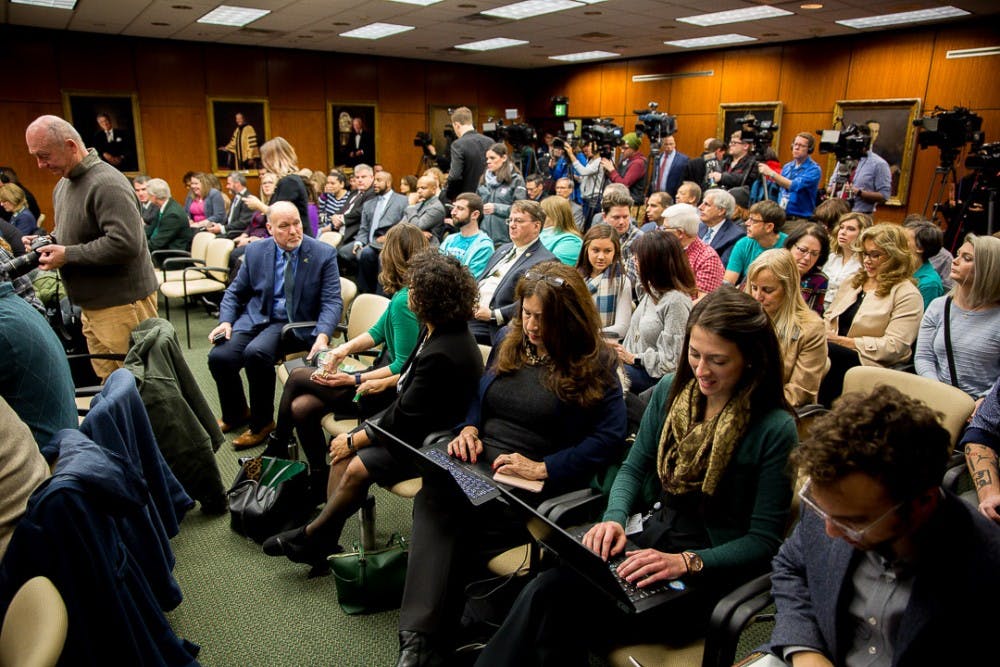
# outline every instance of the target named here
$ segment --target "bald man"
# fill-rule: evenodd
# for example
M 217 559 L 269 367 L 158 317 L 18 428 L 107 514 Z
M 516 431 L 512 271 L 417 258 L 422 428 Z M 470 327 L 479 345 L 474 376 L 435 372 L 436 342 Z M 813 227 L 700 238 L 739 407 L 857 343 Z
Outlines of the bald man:
M 446 216 L 446 210 L 439 197 L 440 193 L 439 180 L 432 175 L 426 174 L 418 180 L 417 193 L 420 201 L 406 208 L 403 215 L 403 221 L 413 224 L 420 228 L 429 242 L 435 245 L 439 243 L 444 233 L 444 220 Z

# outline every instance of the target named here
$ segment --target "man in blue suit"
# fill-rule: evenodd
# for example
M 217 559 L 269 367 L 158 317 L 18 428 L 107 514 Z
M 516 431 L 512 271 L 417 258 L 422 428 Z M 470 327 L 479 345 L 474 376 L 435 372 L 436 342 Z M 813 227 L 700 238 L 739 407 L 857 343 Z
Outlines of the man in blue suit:
M 224 294 L 220 307 L 220 323 L 209 335 L 210 341 L 222 333 L 223 339 L 209 352 L 208 365 L 217 385 L 222 415 L 220 427 L 224 433 L 246 424 L 250 429 L 232 441 L 236 450 L 260 445 L 274 428 L 273 416 L 275 364 L 278 359 L 281 329 L 290 322 L 317 321 L 311 332 L 295 331 L 299 349 L 308 349 L 310 337 L 316 336 L 308 355 L 310 359 L 325 347 L 341 317 L 343 307 L 335 248 L 304 235 L 298 209 L 288 201 L 271 204 L 267 226 L 272 238 L 266 241 L 249 245 L 241 268 Z M 239 374 L 244 367 L 246 371 L 249 391 L 249 409 Z
M 671 198 L 675 198 L 689 160 L 688 156 L 676 150 L 676 141 L 672 135 L 662 138 L 660 155 L 654 164 L 654 172 L 651 190 L 655 192 L 667 192 Z
M 997 613 L 987 611 L 1000 594 L 1000 530 L 971 506 L 939 487 L 953 443 L 929 406 L 884 385 L 869 394 L 847 394 L 811 429 L 811 436 L 792 452 L 790 459 L 802 479 L 802 519 L 773 561 L 772 588 L 778 610 L 769 650 L 794 665 L 883 665 L 897 667 L 932 665 L 967 665 L 991 662 Z
M 532 200 L 517 200 L 511 207 L 508 223 L 511 242 L 498 247 L 490 258 L 485 269 L 477 278 L 480 295 L 479 304 L 469 327 L 478 342 L 485 345 L 492 345 L 500 328 L 513 317 L 516 304 L 516 287 L 521 277 L 533 266 L 541 262 L 556 259 L 554 255 L 543 246 L 539 237 L 546 216 L 540 204 Z
M 379 287 L 377 278 L 379 267 L 379 258 L 383 245 L 385 236 L 389 229 L 403 219 L 408 203 L 407 197 L 392 190 L 393 176 L 388 172 L 382 171 L 375 174 L 373 188 L 375 196 L 365 203 L 362 213 L 360 228 L 354 241 L 352 252 L 358 259 L 357 285 L 359 293 L 376 293 Z
M 736 242 L 746 236 L 746 232 L 742 226 L 733 222 L 731 217 L 735 214 L 736 202 L 732 195 L 724 190 L 713 188 L 705 191 L 702 202 L 698 207 L 701 220 L 699 227 L 699 238 L 705 243 L 715 249 L 724 267 L 728 265 L 729 256 Z

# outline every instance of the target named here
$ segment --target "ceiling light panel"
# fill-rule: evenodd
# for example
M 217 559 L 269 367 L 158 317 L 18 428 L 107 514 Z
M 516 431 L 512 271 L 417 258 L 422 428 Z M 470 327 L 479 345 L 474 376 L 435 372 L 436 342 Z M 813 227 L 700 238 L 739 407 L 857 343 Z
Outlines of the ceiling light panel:
M 866 17 L 854 19 L 840 20 L 836 21 L 839 25 L 860 29 L 926 21 L 947 19 L 969 15 L 970 12 L 951 6 L 936 8 Z
M 413 30 L 414 26 L 409 26 L 387 23 L 376 22 L 353 30 L 342 33 L 338 36 L 373 40 Z
M 550 56 L 549 59 L 566 62 L 578 62 L 587 61 L 620 56 L 620 53 L 596 50 L 555 56 Z
M 250 8 L 234 6 L 221 5 L 197 20 L 198 23 L 240 27 L 244 26 L 270 13 L 270 10 Z
M 756 41 L 756 38 L 738 34 L 732 33 L 707 37 L 668 41 L 664 41 L 664 45 L 686 48 L 694 48 L 746 42 Z
M 529 44 L 528 40 L 522 40 L 506 38 L 494 38 L 456 45 L 455 48 L 476 51 L 485 51 Z
M 77 0 L 10 0 L 14 4 L 18 4 L 58 9 L 66 9 L 70 10 L 74 9 Z
M 793 12 L 767 5 L 759 5 L 757 6 L 734 10 L 717 12 L 680 18 L 677 21 L 700 26 L 712 26 L 793 15 Z
M 525 0 L 525 1 L 499 7 L 481 12 L 483 15 L 518 20 L 569 9 L 585 6 L 585 3 L 574 0 Z

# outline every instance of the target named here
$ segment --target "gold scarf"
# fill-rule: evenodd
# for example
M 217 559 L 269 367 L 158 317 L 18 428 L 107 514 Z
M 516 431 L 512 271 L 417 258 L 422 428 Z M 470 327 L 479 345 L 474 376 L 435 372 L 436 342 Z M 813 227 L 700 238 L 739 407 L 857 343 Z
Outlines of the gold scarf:
M 721 412 L 710 420 L 698 422 L 697 417 L 704 412 L 704 401 L 693 378 L 683 389 L 668 410 L 658 447 L 657 467 L 664 491 L 674 495 L 681 495 L 699 490 L 710 496 L 714 494 L 738 443 L 745 433 L 750 417 L 749 390 L 744 390 L 730 398 Z

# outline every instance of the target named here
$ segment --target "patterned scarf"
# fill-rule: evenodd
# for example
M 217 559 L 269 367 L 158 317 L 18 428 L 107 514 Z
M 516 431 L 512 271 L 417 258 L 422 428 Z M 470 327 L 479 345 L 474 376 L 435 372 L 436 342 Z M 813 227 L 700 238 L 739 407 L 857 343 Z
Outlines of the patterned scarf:
M 617 307 L 617 302 L 622 290 L 624 276 L 620 275 L 611 278 L 611 273 L 614 267 L 610 267 L 598 276 L 589 278 L 585 282 L 590 292 L 593 296 L 600 319 L 603 327 L 608 327 L 615 323 Z
M 664 490 L 672 495 L 681 495 L 699 490 L 710 496 L 714 494 L 731 458 L 737 444 L 746 432 L 750 415 L 749 391 L 745 389 L 731 398 L 720 413 L 710 420 L 696 423 L 697 416 L 704 411 L 702 397 L 696 386 L 696 380 L 691 379 L 670 407 L 661 433 L 658 451 L 657 468 Z

